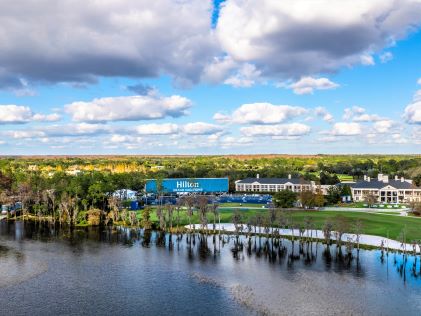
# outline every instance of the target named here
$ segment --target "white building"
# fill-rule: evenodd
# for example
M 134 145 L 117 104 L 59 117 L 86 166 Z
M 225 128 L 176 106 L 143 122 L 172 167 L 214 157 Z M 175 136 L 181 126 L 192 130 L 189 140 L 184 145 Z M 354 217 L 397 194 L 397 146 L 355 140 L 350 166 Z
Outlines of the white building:
M 314 181 L 309 181 L 299 178 L 292 178 L 290 174 L 287 178 L 260 178 L 258 174 L 255 178 L 248 178 L 241 180 L 237 180 L 235 183 L 235 190 L 238 192 L 278 192 L 284 190 L 290 190 L 294 192 L 298 192 L 314 190 L 316 187 Z
M 417 202 L 421 202 L 421 187 L 418 187 L 413 184 L 412 180 L 406 179 L 402 177 L 400 178 L 396 176 L 394 179 L 389 179 L 388 175 L 378 174 L 377 179 L 371 179 L 370 177 L 364 176 L 364 180 L 351 184 L 352 197 L 354 201 L 365 201 L 367 195 L 374 195 L 379 203 L 389 203 L 391 204 L 408 203 L 412 201 Z

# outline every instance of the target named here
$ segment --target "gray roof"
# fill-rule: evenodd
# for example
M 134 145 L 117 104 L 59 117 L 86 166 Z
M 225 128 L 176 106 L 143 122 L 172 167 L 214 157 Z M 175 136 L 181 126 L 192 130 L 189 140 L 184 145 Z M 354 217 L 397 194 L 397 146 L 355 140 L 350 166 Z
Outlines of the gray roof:
M 237 183 L 244 184 L 249 184 L 257 182 L 257 183 L 262 184 L 284 184 L 290 182 L 288 183 L 297 184 L 310 184 L 310 181 L 305 180 L 300 178 L 290 178 L 292 179 L 286 178 L 247 178 L 237 182 Z
M 385 187 L 389 185 L 397 189 L 421 189 L 421 188 L 414 185 L 406 181 L 402 182 L 401 180 L 389 180 L 388 183 L 382 182 L 384 181 L 379 181 L 375 179 L 376 180 L 364 181 L 359 181 L 355 183 L 350 185 L 350 187 L 354 188 L 369 189 L 380 189 Z

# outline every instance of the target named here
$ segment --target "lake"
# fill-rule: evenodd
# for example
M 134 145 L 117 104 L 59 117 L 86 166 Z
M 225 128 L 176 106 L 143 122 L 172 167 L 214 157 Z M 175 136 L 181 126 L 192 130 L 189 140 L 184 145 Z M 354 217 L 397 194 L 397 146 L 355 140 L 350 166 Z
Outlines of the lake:
M 301 243 L 282 239 L 278 242 L 257 237 L 249 240 L 242 236 L 237 244 L 234 236 L 180 236 L 122 228 L 112 228 L 52 229 L 49 225 L 30 222 L 2 222 L 0 224 L 0 315 L 183 315 L 254 315 L 258 314 L 289 315 L 320 315 L 354 314 L 377 315 L 416 315 L 421 313 L 421 270 L 419 257 L 408 256 L 404 266 L 402 254 L 387 253 L 376 250 L 360 250 L 359 256 L 354 248 L 352 257 L 348 256 L 344 246 L 340 254 L 335 246 L 327 247 L 320 243 Z

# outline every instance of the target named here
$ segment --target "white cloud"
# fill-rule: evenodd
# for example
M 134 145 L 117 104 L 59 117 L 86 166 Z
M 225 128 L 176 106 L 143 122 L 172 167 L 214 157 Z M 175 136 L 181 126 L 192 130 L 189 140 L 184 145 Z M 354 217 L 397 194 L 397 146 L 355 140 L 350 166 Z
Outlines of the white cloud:
M 393 143 L 402 144 L 407 144 L 409 142 L 408 139 L 405 138 L 402 134 L 398 133 L 395 133 L 391 135 L 391 139 Z
M 345 120 L 349 120 L 353 118 L 356 115 L 360 115 L 364 113 L 365 111 L 365 109 L 361 107 L 355 106 L 351 108 L 346 108 L 344 111 L 343 119 Z
M 219 113 L 216 113 L 213 118 L 222 123 L 230 122 L 242 124 L 276 124 L 284 122 L 290 119 L 301 115 L 307 113 L 307 110 L 301 107 L 297 107 L 288 105 L 275 105 L 268 103 L 253 103 L 251 104 L 245 104 L 236 109 L 230 116 Z
M 208 123 L 200 122 L 196 122 L 192 123 L 184 124 L 183 129 L 184 133 L 190 135 L 208 135 L 217 133 L 222 131 L 223 129 L 222 127 L 217 125 Z
M 419 91 L 416 91 L 415 95 L 414 93 L 413 101 L 421 101 L 421 90 L 417 90 Z
M 346 120 L 351 120 L 355 122 L 374 122 L 378 121 L 385 120 L 385 118 L 383 118 L 376 114 L 367 114 L 365 108 L 355 106 L 351 108 L 346 108 L 344 111 L 343 119 Z
M 28 122 L 33 118 L 33 114 L 30 108 L 25 106 L 9 105 L 1 105 L 0 108 L 0 123 L 23 123 Z
M 365 113 L 363 114 L 362 114 L 353 118 L 353 121 L 358 122 L 374 122 L 382 120 L 384 120 L 385 119 L 376 114 L 369 114 Z
M 404 111 L 403 117 L 406 121 L 407 123 L 412 124 L 421 124 L 421 89 L 417 91 L 416 91 L 413 98 L 413 102 L 406 107 Z M 421 85 L 421 78 L 417 80 L 417 84 Z
M 250 87 L 254 85 L 259 79 L 261 72 L 255 68 L 257 67 L 253 65 L 245 62 L 236 74 L 228 78 L 223 82 L 226 84 L 231 85 L 235 87 Z
M 51 114 L 47 115 L 34 113 L 30 108 L 26 106 L 10 105 L 0 105 L 0 124 L 16 124 L 27 123 L 33 121 L 56 121 L 60 119 L 60 116 L 57 114 Z
M 3 134 L 5 134 L 10 137 L 16 139 L 31 139 L 35 138 L 44 137 L 46 136 L 46 133 L 42 131 L 28 130 L 16 130 L 14 131 L 7 131 Z
M 407 123 L 412 124 L 421 124 L 421 101 L 417 101 L 407 106 L 404 111 L 404 115 L 403 116 Z
M 130 121 L 160 119 L 168 116 L 175 117 L 186 115 L 187 111 L 191 106 L 191 102 L 189 99 L 176 95 L 168 97 L 164 97 L 153 94 L 141 96 L 113 97 L 95 99 L 89 102 L 82 102 L 84 101 L 75 102 L 65 106 L 65 111 L 72 116 L 73 121 L 97 122 L 114 121 Z
M 392 60 L 393 58 L 393 54 L 390 52 L 384 52 L 384 53 L 380 55 L 380 60 L 382 63 L 386 63 Z
M 100 124 L 76 123 L 78 124 L 57 124 L 38 128 L 36 129 L 43 132 L 49 137 L 64 137 L 85 136 L 90 136 L 110 133 L 114 128 L 108 125 Z
M 305 135 L 309 133 L 311 129 L 310 127 L 304 124 L 298 123 L 290 123 L 292 124 L 274 125 L 257 125 L 246 127 L 241 128 L 240 130 L 242 134 L 249 137 L 252 136 L 301 136 Z
M 114 134 L 113 134 L 109 140 L 110 143 L 115 143 L 119 144 L 131 142 L 129 143 L 138 143 L 142 142 L 143 139 L 140 137 L 135 137 L 130 135 Z
M 214 83 L 218 83 L 222 82 L 227 78 L 229 73 L 235 68 L 237 67 L 237 63 L 233 61 L 233 59 L 228 56 L 220 57 L 215 57 L 205 68 L 202 75 L 202 81 L 207 82 Z
M 351 136 L 360 135 L 362 132 L 362 128 L 360 124 L 358 123 L 339 122 L 334 124 L 332 130 L 331 129 L 331 134 L 335 136 Z
M 332 123 L 334 121 L 334 117 L 323 107 L 316 107 L 315 110 L 315 114 L 320 117 L 322 117 L 323 120 L 329 123 Z
M 334 89 L 340 86 L 327 78 L 302 77 L 301 79 L 294 83 L 288 86 L 288 88 L 293 89 L 294 93 L 297 94 L 301 95 L 306 94 L 311 94 L 316 90 L 323 90 Z
M 254 63 L 264 76 L 297 77 L 334 71 L 342 67 L 360 63 L 374 64 L 371 54 L 381 51 L 395 41 L 403 38 L 421 22 L 421 3 L 417 0 L 343 0 L 339 1 L 323 0 L 316 1 L 276 0 L 229 0 L 222 6 L 216 32 L 223 49 L 236 61 Z
M 375 65 L 375 62 L 373 56 L 366 54 L 360 56 L 361 64 L 367 66 L 371 66 Z
M 254 144 L 254 139 L 251 137 L 240 137 L 226 136 L 220 140 L 220 146 L 225 149 L 225 148 L 240 147 L 241 147 Z
M 209 63 L 219 50 L 210 26 L 212 7 L 211 1 L 195 0 L 174 1 L 170 0 L 138 1 L 125 0 L 90 1 L 80 0 L 45 0 L 39 1 L 23 0 L 18 3 L 7 1 L 0 1 L 0 12 L 8 19 L 3 19 L 0 34 L 2 46 L 0 53 L 3 71 L 0 70 L 0 86 L 22 88 L 21 77 L 29 81 L 66 82 L 94 82 L 98 76 L 133 77 L 146 77 L 157 76 L 163 73 L 172 75 L 178 84 L 187 84 L 198 81 L 205 65 Z
M 394 122 L 390 120 L 382 120 L 374 123 L 374 125 L 373 125 L 376 132 L 381 133 L 387 133 L 395 126 L 395 122 Z
M 168 123 L 164 123 L 162 124 L 146 124 L 137 126 L 136 129 L 137 133 L 141 135 L 169 135 L 174 134 L 179 132 L 180 130 L 179 126 L 176 124 Z
M 34 114 L 32 119 L 35 121 L 36 121 L 55 122 L 60 120 L 61 118 L 61 116 L 59 114 L 55 113 L 47 115 L 41 114 Z

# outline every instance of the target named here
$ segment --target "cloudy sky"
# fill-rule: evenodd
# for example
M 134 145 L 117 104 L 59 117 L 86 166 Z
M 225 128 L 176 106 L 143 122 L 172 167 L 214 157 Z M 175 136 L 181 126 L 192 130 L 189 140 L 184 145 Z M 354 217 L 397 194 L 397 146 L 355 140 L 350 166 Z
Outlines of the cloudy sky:
M 208 0 L 38 0 L 0 1 L 0 154 L 215 154 L 238 153 L 421 153 L 421 0 Z

